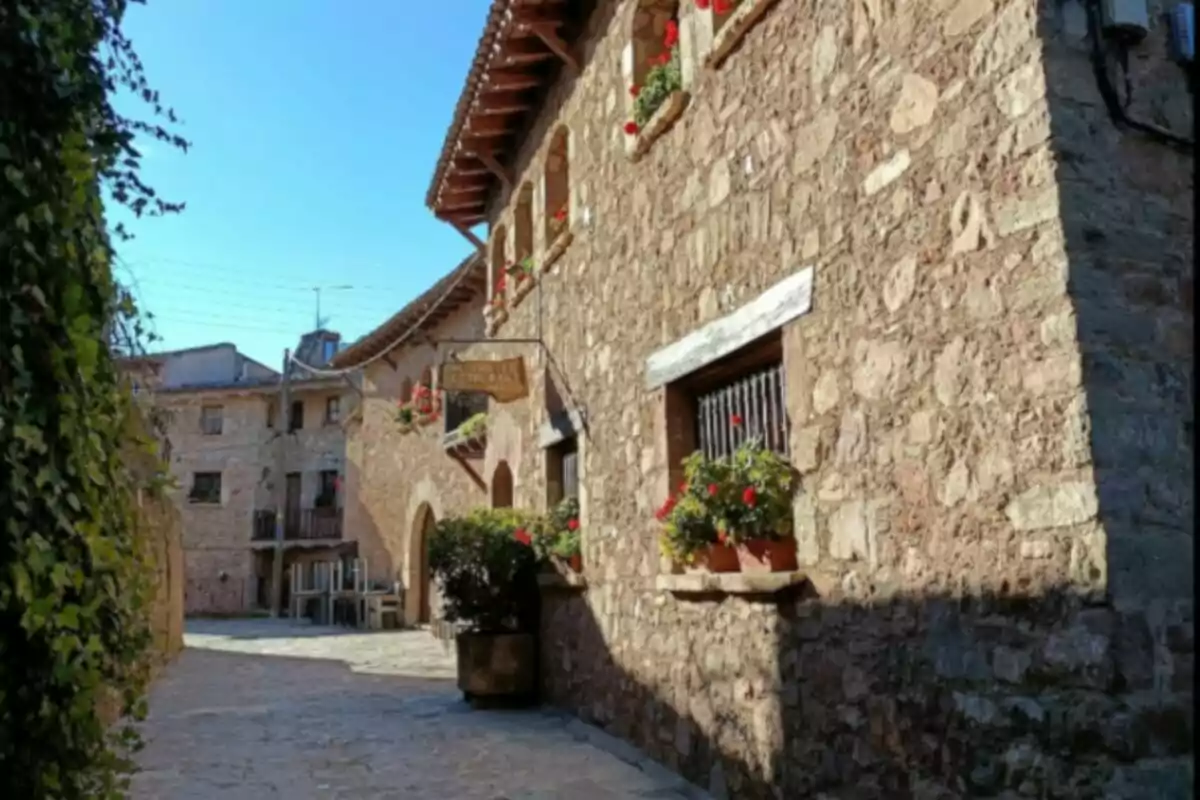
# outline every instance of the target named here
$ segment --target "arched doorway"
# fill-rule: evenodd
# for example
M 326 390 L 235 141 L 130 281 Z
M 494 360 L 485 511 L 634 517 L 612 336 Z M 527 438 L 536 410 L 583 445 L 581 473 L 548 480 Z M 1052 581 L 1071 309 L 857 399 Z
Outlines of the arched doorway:
M 491 499 L 493 508 L 512 508 L 514 491 L 512 473 L 506 461 L 501 460 L 497 465 L 493 473 L 491 484 Z
M 410 607 L 415 609 L 415 623 L 420 624 L 429 624 L 432 620 L 433 595 L 435 590 L 432 582 L 429 567 L 428 544 L 437 520 L 435 515 L 428 503 L 423 503 L 418 509 L 411 527 L 409 592 L 413 593 L 415 601 Z

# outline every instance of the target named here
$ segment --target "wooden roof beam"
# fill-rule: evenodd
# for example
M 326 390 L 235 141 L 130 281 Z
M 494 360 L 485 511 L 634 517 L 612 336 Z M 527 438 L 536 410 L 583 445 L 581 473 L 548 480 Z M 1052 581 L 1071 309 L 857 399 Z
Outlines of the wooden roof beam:
M 491 116 L 481 116 L 478 109 L 473 109 L 472 113 L 462 134 L 463 138 L 476 138 L 507 135 L 513 131 L 513 126 L 506 120 Z
M 476 113 L 482 115 L 503 115 L 523 112 L 533 108 L 533 102 L 527 97 L 518 92 L 504 91 L 484 90 Z
M 511 65 L 533 64 L 555 58 L 555 54 L 547 50 L 530 40 L 515 39 L 507 41 L 502 47 L 497 63 L 502 66 Z
M 542 42 L 548 48 L 573 70 L 576 75 L 580 72 L 579 62 L 570 51 L 570 46 L 558 36 L 557 31 L 559 24 L 555 23 L 540 22 L 531 24 L 527 26 Z
M 540 77 L 521 71 L 507 71 L 500 70 L 489 73 L 485 89 L 491 91 L 524 90 L 540 87 L 543 82 Z
M 504 184 L 506 189 L 511 189 L 513 182 L 513 178 L 509 172 L 490 152 L 482 151 L 475 151 L 474 156 L 482 163 Z

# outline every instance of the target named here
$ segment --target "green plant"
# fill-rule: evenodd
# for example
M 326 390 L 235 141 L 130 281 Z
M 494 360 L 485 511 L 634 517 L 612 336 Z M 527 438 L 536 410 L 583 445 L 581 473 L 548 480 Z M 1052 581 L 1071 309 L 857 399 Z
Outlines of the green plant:
M 487 633 L 534 630 L 537 622 L 536 556 L 526 537 L 518 538 L 517 533 L 526 529 L 534 520 L 529 514 L 511 509 L 478 509 L 463 517 L 442 519 L 436 526 L 429 540 L 429 563 L 431 572 L 441 588 L 446 621 L 465 623 L 469 630 Z
M 401 402 L 396 409 L 395 420 L 404 431 L 410 430 L 415 424 L 416 420 L 416 412 L 412 404 L 407 402 Z
M 480 412 L 473 415 L 466 420 L 456 429 L 460 436 L 468 440 L 479 438 L 486 434 L 488 426 L 488 416 L 486 412 Z
M 509 264 L 506 268 L 506 272 L 520 282 L 532 276 L 535 270 L 535 264 L 532 256 L 528 256 L 515 263 Z
M 726 479 L 718 493 L 714 507 L 717 528 L 726 532 L 730 543 L 737 544 L 750 539 L 780 539 L 792 536 L 792 519 L 793 469 L 786 459 L 763 446 L 760 440 L 753 438 L 743 443 L 725 463 Z
M 137 355 L 144 342 L 141 317 L 132 298 L 113 278 L 114 253 L 103 190 L 108 189 L 110 209 L 122 206 L 140 218 L 182 210 L 159 197 L 139 177 L 141 156 L 134 135 L 182 148 L 188 143 L 160 125 L 121 116 L 110 103 L 110 92 L 129 91 L 171 122 L 176 120 L 147 83 L 133 47 L 121 29 L 126 0 L 41 0 L 0 4 L 0 235 L 0 318 L 0 471 L 5 475 L 0 504 L 0 754 L 2 795 L 27 800 L 86 800 L 123 797 L 138 736 L 129 724 L 143 715 L 150 635 L 147 615 L 152 569 L 139 527 L 135 492 L 161 488 L 161 464 L 118 372 L 117 357 Z M 142 470 L 134 455 L 151 459 L 152 469 Z M 123 224 L 115 224 L 111 235 L 129 237 Z
M 707 507 L 700 498 L 692 494 L 685 494 L 677 498 L 670 497 L 659 510 L 657 516 L 664 524 L 664 529 L 660 537 L 660 547 L 663 553 L 674 560 L 683 563 L 691 563 L 697 553 L 718 541 L 717 531 Z
M 555 558 L 566 560 L 581 553 L 581 535 L 579 523 L 579 504 L 576 498 L 568 497 L 556 504 L 544 517 L 534 520 L 529 529 L 535 554 L 543 561 Z
M 669 49 L 669 59 L 664 63 L 655 64 L 648 72 L 634 102 L 634 121 L 638 127 L 644 126 L 658 109 L 673 93 L 682 89 L 682 78 L 681 63 L 678 44 Z

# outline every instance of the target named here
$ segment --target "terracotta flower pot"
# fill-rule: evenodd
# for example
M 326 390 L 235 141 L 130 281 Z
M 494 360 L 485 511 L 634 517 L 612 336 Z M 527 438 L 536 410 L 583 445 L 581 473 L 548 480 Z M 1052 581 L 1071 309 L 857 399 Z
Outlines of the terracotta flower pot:
M 714 543 L 707 546 L 707 548 L 695 554 L 693 561 L 689 568 L 690 571 L 695 572 L 726 573 L 739 571 L 739 564 L 737 552 L 734 548 L 728 545 Z
M 795 539 L 791 537 L 778 540 L 755 539 L 744 542 L 737 547 L 736 553 L 742 571 L 748 573 L 790 572 L 798 568 Z
M 577 554 L 570 557 L 567 561 L 568 566 L 570 570 L 576 573 L 582 573 L 583 569 L 582 564 L 582 559 L 581 554 Z

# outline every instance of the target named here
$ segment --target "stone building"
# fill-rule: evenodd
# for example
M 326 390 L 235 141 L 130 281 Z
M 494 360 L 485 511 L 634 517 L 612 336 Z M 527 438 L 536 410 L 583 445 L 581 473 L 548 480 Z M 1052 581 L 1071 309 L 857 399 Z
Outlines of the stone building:
M 1145 17 L 1114 28 L 1091 0 L 931 0 L 921 3 L 622 0 L 578 3 L 495 0 L 427 194 L 431 210 L 465 234 L 488 224 L 486 331 L 494 343 L 467 347 L 464 358 L 524 357 L 532 382 L 528 398 L 490 408 L 482 479 L 521 506 L 540 509 L 561 490 L 565 457 L 576 463 L 587 587 L 543 596 L 542 678 L 548 699 L 628 740 L 719 796 L 959 797 L 963 796 L 1190 797 L 1193 641 L 1192 122 L 1187 76 L 1171 59 L 1165 3 L 1150 0 Z M 716 579 L 699 595 L 659 555 L 654 511 L 670 493 L 686 452 L 728 444 L 730 410 L 744 413 L 802 475 L 793 515 L 805 582 L 747 596 L 744 581 Z M 413 511 L 366 494 L 362 513 L 403 532 Z M 422 499 L 452 514 L 485 496 L 432 484 Z M 531 257 L 536 286 L 518 305 L 501 271 Z M 648 86 L 663 102 L 646 115 Z M 402 455 L 374 453 L 361 468 Z
M 409 625 L 430 623 L 438 605 L 430 584 L 425 542 L 432 525 L 448 513 L 489 503 L 488 485 L 482 476 L 493 473 L 481 459 L 484 449 L 481 441 L 461 441 L 453 432 L 476 413 L 486 411 L 486 403 L 470 397 L 443 396 L 436 418 L 405 431 L 396 418 L 399 403 L 410 399 L 416 386 L 432 386 L 438 364 L 471 346 L 468 342 L 447 340 L 481 340 L 484 336 L 482 312 L 486 287 L 486 266 L 482 258 L 472 256 L 383 324 L 336 355 L 334 367 L 356 367 L 361 375 L 362 397 L 357 411 L 348 424 L 345 474 L 346 530 L 359 555 L 366 558 L 370 579 L 389 585 L 398 581 L 403 588 L 404 620 Z
M 173 495 L 182 517 L 186 612 L 230 614 L 269 606 L 271 565 L 275 547 L 276 475 L 283 475 L 285 562 L 338 550 L 342 546 L 340 478 L 345 447 L 342 411 L 354 394 L 341 378 L 315 377 L 298 370 L 291 376 L 289 422 L 285 424 L 278 408 L 281 384 L 280 373 L 243 355 L 232 343 L 153 354 L 130 362 L 136 395 L 152 407 L 162 423 L 162 453 L 176 484 Z M 337 334 L 319 331 L 304 335 L 296 352 L 314 366 L 326 365 L 340 344 Z

